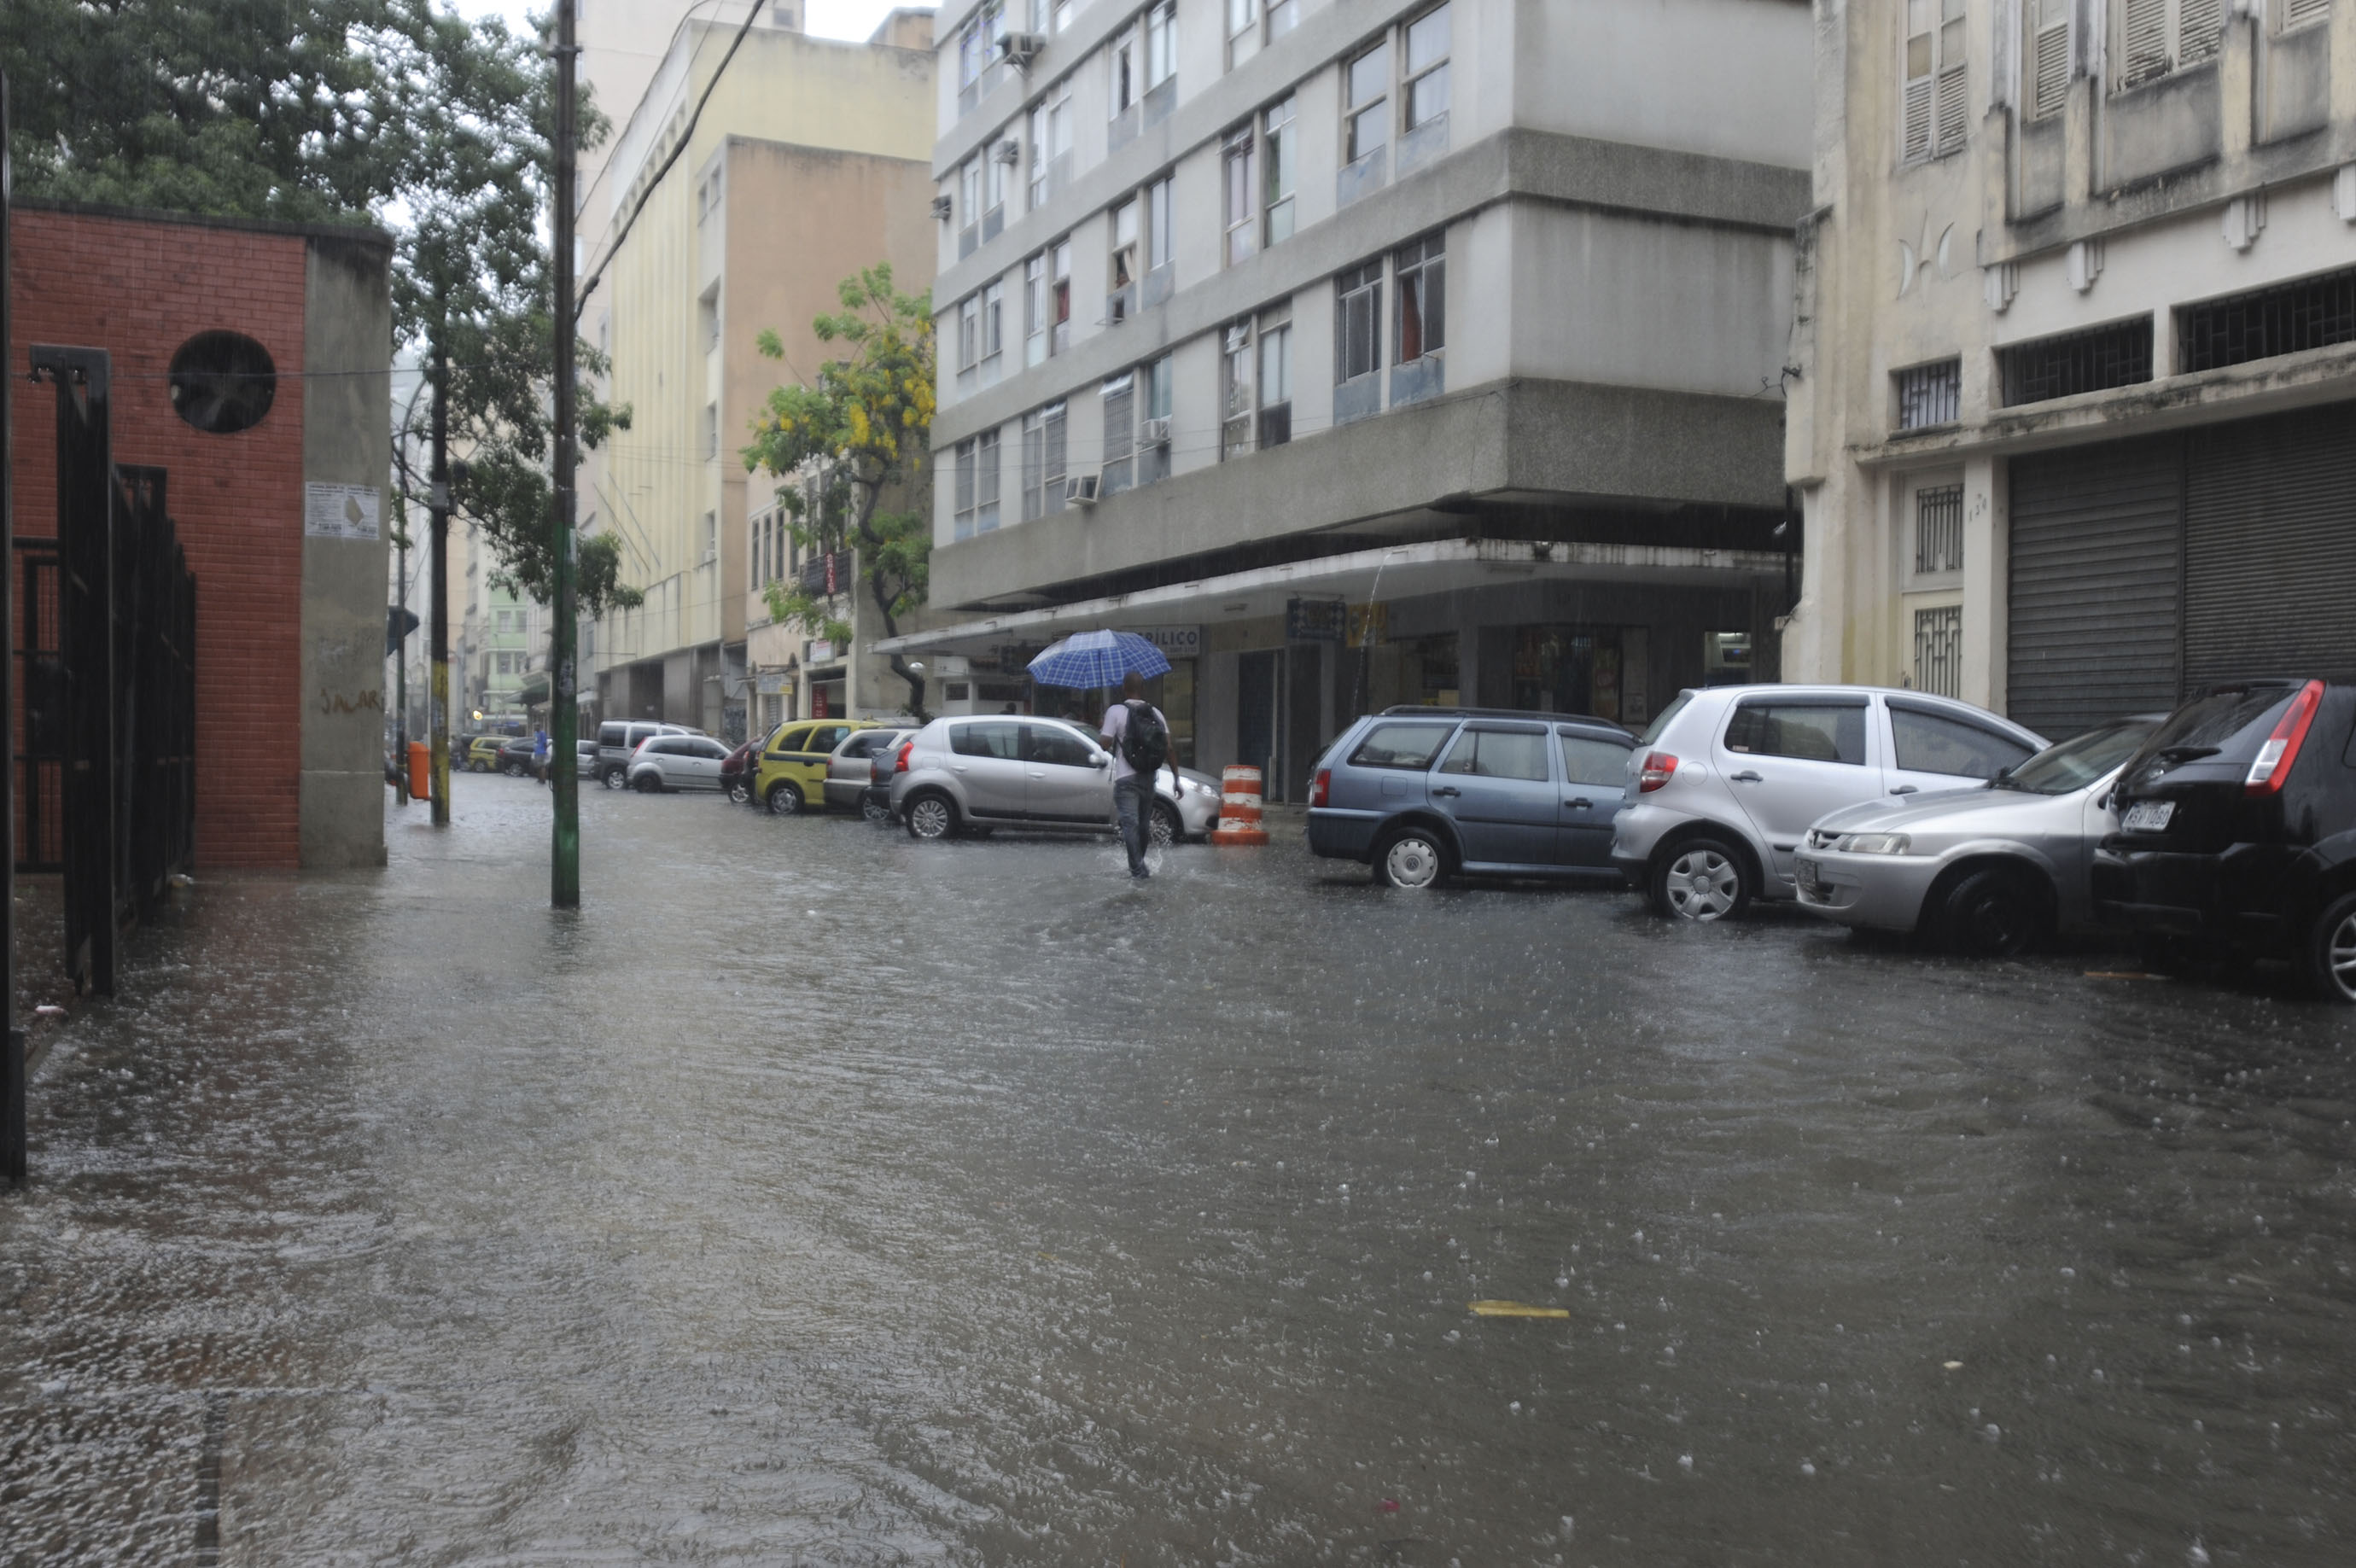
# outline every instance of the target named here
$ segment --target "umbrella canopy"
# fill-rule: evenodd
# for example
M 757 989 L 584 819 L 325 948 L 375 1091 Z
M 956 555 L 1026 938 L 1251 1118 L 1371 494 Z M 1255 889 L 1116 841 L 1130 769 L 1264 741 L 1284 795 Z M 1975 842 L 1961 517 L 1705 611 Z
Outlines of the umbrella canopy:
M 1130 632 L 1100 629 L 1074 635 L 1046 648 L 1027 666 L 1033 678 L 1043 686 L 1084 690 L 1115 688 L 1131 672 L 1149 678 L 1170 671 L 1170 662 L 1148 639 Z

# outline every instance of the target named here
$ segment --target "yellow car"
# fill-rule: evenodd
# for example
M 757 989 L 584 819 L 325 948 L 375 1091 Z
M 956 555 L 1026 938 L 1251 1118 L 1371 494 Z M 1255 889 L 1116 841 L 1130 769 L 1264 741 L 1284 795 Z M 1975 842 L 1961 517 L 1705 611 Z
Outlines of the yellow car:
M 499 763 L 498 754 L 499 747 L 509 738 L 498 735 L 477 736 L 468 746 L 465 757 L 453 757 L 453 768 L 480 773 L 498 772 Z
M 773 815 L 792 816 L 811 808 L 824 809 L 824 786 L 830 752 L 853 731 L 878 727 L 873 720 L 799 720 L 787 721 L 771 733 L 761 749 L 754 786 L 755 795 Z

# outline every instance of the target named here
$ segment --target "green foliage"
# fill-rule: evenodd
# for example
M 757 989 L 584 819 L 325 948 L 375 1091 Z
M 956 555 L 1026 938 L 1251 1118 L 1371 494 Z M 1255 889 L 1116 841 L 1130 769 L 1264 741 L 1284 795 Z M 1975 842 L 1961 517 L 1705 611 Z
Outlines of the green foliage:
M 841 312 L 818 316 L 813 326 L 821 342 L 841 345 L 845 352 L 819 367 L 815 384 L 775 388 L 753 424 L 751 443 L 741 451 L 748 471 L 765 471 L 785 482 L 778 490 L 797 541 L 819 551 L 856 549 L 860 583 L 879 610 L 888 636 L 896 635 L 898 619 L 926 602 L 932 534 L 926 511 L 883 510 L 885 498 L 925 496 L 936 394 L 934 335 L 930 294 L 896 292 L 889 264 L 880 262 L 840 284 Z M 767 591 L 773 616 L 819 635 L 849 639 L 849 626 L 798 586 L 779 584 Z M 910 688 L 909 711 L 925 718 L 925 680 L 895 653 L 891 667 Z M 781 360 L 784 349 L 776 332 L 766 329 L 757 338 L 761 353 Z
M 471 24 L 423 0 L 0 0 L 0 61 L 16 86 L 11 148 L 20 194 L 214 215 L 313 221 L 376 220 L 396 235 L 392 285 L 396 338 L 428 361 L 446 356 L 451 445 L 469 464 L 453 485 L 454 505 L 487 532 L 507 578 L 542 600 L 553 577 L 549 375 L 553 360 L 553 277 L 538 227 L 550 177 L 554 77 L 539 38 L 516 36 L 498 18 Z M 585 544 L 580 603 L 592 615 L 640 600 L 609 571 L 593 586 Z M 583 386 L 582 440 L 592 446 L 629 423 L 629 410 L 601 405 Z M 587 107 L 580 116 L 584 146 L 601 139 L 605 122 Z M 405 432 L 421 450 L 428 415 L 422 399 Z M 595 376 L 603 366 L 584 350 L 581 373 Z M 611 545 L 595 555 L 619 563 Z

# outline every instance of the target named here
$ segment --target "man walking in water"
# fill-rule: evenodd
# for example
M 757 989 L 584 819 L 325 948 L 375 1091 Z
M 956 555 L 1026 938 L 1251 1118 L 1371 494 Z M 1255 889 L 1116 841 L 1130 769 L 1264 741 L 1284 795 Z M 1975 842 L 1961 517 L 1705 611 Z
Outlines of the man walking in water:
M 1141 880 L 1151 876 L 1145 857 L 1151 828 L 1155 775 L 1170 756 L 1170 730 L 1161 710 L 1144 700 L 1144 678 L 1133 670 L 1123 678 L 1122 699 L 1108 709 L 1100 726 L 1101 739 L 1111 758 L 1118 817 L 1132 878 Z

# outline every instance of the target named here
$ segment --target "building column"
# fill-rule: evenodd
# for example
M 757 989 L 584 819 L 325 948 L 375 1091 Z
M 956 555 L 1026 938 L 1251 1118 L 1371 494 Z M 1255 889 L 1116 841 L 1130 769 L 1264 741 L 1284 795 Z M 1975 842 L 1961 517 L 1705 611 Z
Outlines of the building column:
M 1965 468 L 1961 698 L 1999 714 L 2005 712 L 2008 680 L 2007 659 L 2008 630 L 2008 476 L 2007 461 L 1999 457 L 1982 456 L 1967 459 Z
M 1851 605 L 1849 571 L 1857 542 L 1853 514 L 1861 485 L 1855 465 L 1839 462 L 1822 483 L 1800 489 L 1804 546 L 1799 602 L 1786 620 L 1782 643 L 1782 676 L 1785 681 L 1802 683 L 1838 682 L 1849 679 L 1847 645 Z

